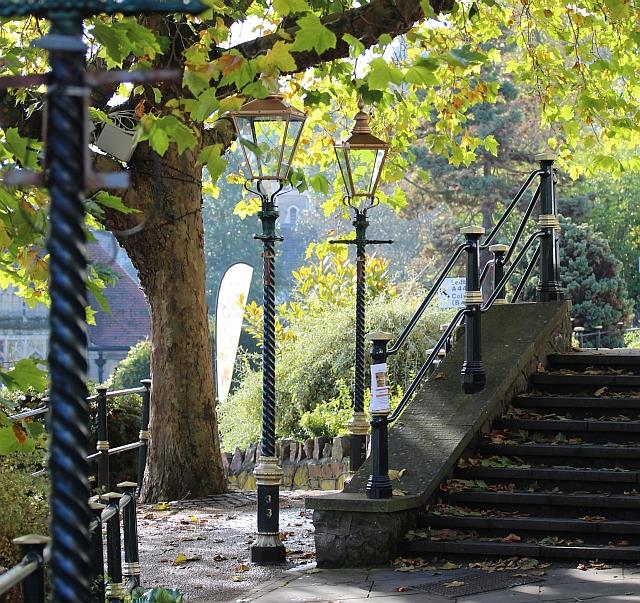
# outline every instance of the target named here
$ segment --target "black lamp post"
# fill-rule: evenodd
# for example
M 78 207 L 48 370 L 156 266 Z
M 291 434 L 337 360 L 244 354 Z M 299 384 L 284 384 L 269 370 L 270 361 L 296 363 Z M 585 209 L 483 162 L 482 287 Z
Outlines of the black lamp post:
M 263 305 L 264 309 L 262 359 L 263 378 L 262 399 L 262 430 L 259 462 L 254 471 L 257 487 L 258 504 L 257 517 L 258 536 L 251 549 L 251 560 L 259 565 L 285 562 L 285 549 L 279 537 L 279 488 L 283 473 L 275 453 L 275 409 L 276 405 L 275 374 L 276 351 L 275 340 L 275 242 L 283 239 L 276 235 L 277 207 L 275 201 L 287 178 L 306 117 L 304 113 L 287 104 L 280 95 L 273 94 L 264 99 L 252 100 L 231 115 L 244 156 L 250 182 L 255 182 L 255 188 L 245 185 L 247 189 L 261 198 L 261 210 L 258 214 L 262 224 L 262 233 L 254 237 L 263 241 Z M 267 182 L 275 184 L 275 192 L 267 191 Z
M 51 429 L 49 472 L 51 479 L 51 537 L 52 600 L 56 603 L 89 603 L 90 595 L 92 541 L 88 525 L 91 519 L 87 456 L 89 437 L 86 381 L 87 377 L 86 289 L 85 214 L 84 200 L 87 181 L 91 179 L 99 186 L 126 184 L 126 179 L 100 177 L 88 171 L 87 105 L 92 85 L 86 71 L 86 47 L 83 41 L 83 19 L 100 13 L 133 15 L 143 13 L 201 13 L 207 6 L 196 0 L 29 0 L 1 0 L 0 18 L 34 16 L 51 20 L 51 29 L 35 45 L 48 51 L 51 68 L 49 75 L 0 79 L 0 88 L 46 83 L 48 104 L 46 152 L 47 164 L 45 174 L 13 174 L 12 183 L 46 185 L 50 192 L 48 251 L 50 255 L 50 337 L 49 350 Z M 102 79 L 104 83 L 140 80 L 146 76 L 115 72 Z
M 364 102 L 359 99 L 359 111 L 355 117 L 355 124 L 350 137 L 341 143 L 334 145 L 346 191 L 344 202 L 354 213 L 355 240 L 338 240 L 330 242 L 356 246 L 356 312 L 355 335 L 355 371 L 353 401 L 353 413 L 348 425 L 350 434 L 350 471 L 357 471 L 366 458 L 366 437 L 369 431 L 369 427 L 364 410 L 365 380 L 365 305 L 366 285 L 365 281 L 366 251 L 367 245 L 382 244 L 391 244 L 391 240 L 367 240 L 366 231 L 369 224 L 366 213 L 376 205 L 375 195 L 389 148 L 388 144 L 372 134 L 369 124 L 370 115 L 364 111 Z

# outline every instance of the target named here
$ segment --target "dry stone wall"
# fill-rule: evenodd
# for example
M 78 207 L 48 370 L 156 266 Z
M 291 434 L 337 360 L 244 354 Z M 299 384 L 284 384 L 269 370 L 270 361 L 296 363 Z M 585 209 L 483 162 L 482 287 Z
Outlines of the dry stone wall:
M 342 490 L 349 473 L 349 436 L 342 436 L 330 438 L 322 436 L 301 441 L 286 439 L 276 442 L 276 455 L 284 473 L 281 488 L 293 490 Z M 256 486 L 253 471 L 260 456 L 258 443 L 249 445 L 245 450 L 237 447 L 233 453 L 223 453 L 223 461 L 229 485 L 242 490 L 254 490 Z

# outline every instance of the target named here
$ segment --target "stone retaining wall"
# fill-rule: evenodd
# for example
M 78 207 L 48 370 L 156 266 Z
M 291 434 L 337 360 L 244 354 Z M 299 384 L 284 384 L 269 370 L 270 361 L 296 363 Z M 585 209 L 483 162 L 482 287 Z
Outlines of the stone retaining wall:
M 282 488 L 286 489 L 317 490 L 342 490 L 349 473 L 349 436 L 309 438 L 303 442 L 287 439 L 276 442 L 276 455 L 284 472 Z M 253 471 L 260 455 L 258 444 L 252 444 L 245 450 L 237 447 L 234 453 L 223 453 L 223 461 L 229 485 L 244 490 L 254 490 L 256 486 Z

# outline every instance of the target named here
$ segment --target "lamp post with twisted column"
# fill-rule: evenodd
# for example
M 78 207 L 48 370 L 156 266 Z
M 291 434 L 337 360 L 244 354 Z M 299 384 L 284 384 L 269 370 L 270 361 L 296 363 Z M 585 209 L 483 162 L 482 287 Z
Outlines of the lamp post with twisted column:
M 366 232 L 369 225 L 368 211 L 377 205 L 375 196 L 389 147 L 387 143 L 373 135 L 369 124 L 370 116 L 364 110 L 364 103 L 360 98 L 352 134 L 344 141 L 334 146 L 346 192 L 344 202 L 354 213 L 355 239 L 330 241 L 332 243 L 356 245 L 356 302 L 355 345 L 355 366 L 352 416 L 348 424 L 350 435 L 350 471 L 357 471 L 366 459 L 366 437 L 369 431 L 369 427 L 364 410 L 365 382 L 365 322 L 366 300 L 366 246 L 378 244 L 391 244 L 392 240 L 371 240 L 366 238 Z
M 126 185 L 126 178 L 110 178 L 92 174 L 86 169 L 88 148 L 87 109 L 91 81 L 86 72 L 86 47 L 83 41 L 83 19 L 99 13 L 121 14 L 202 12 L 207 6 L 196 0 L 165 1 L 161 0 L 0 0 L 0 18 L 34 16 L 47 19 L 51 22 L 50 32 L 34 44 L 48 51 L 51 69 L 50 74 L 0 79 L 0 89 L 47 83 L 46 166 L 44 174 L 15 173 L 6 179 L 13 184 L 35 184 L 48 186 L 51 198 L 49 215 L 50 323 L 49 362 L 50 380 L 50 434 L 49 473 L 51 477 L 51 536 L 52 602 L 57 603 L 88 603 L 90 599 L 91 561 L 92 546 L 89 525 L 92 516 L 89 506 L 90 491 L 86 458 L 89 444 L 87 397 L 86 267 L 85 236 L 85 190 L 89 179 L 99 186 Z M 134 81 L 140 77 L 120 72 L 110 72 L 101 81 Z
M 254 471 L 256 480 L 258 501 L 257 518 L 258 536 L 251 549 L 251 560 L 259 565 L 285 562 L 285 549 L 279 537 L 279 488 L 283 474 L 275 454 L 275 421 L 276 405 L 275 374 L 276 353 L 275 336 L 275 242 L 283 239 L 276 234 L 276 223 L 278 216 L 276 200 L 286 181 L 306 117 L 304 113 L 287 104 L 280 95 L 274 94 L 266 98 L 249 101 L 239 110 L 231 113 L 240 146 L 243 152 L 249 179 L 246 188 L 261 198 L 261 210 L 258 214 L 262 224 L 262 233 L 256 236 L 263 244 L 263 333 L 262 356 L 263 383 L 262 392 L 262 430 L 259 462 Z

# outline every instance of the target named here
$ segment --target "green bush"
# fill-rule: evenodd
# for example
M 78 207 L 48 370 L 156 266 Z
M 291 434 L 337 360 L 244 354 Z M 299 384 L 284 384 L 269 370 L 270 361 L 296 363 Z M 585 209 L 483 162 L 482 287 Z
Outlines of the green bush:
M 29 453 L 13 453 L 2 457 L 0 463 L 0 566 L 10 567 L 20 560 L 20 550 L 11 542 L 14 538 L 28 534 L 48 535 L 48 494 L 49 480 L 43 477 L 33 477 L 29 474 L 41 468 L 46 456 L 46 443 L 44 437 L 38 437 L 35 450 Z M 12 599 L 12 593 L 6 601 L 22 600 L 19 598 Z
M 623 277 L 621 263 L 611 251 L 608 241 L 587 223 L 577 223 L 571 219 L 560 216 L 562 231 L 559 247 L 560 271 L 560 279 L 566 294 L 572 301 L 572 314 L 575 326 L 584 326 L 587 332 L 593 331 L 595 326 L 602 325 L 605 331 L 618 331 L 616 323 L 630 320 L 632 312 L 632 302 L 628 296 L 626 283 Z M 602 335 L 602 345 L 606 347 L 618 347 L 624 344 L 619 334 Z M 535 300 L 535 288 L 539 280 L 533 277 L 526 289 L 524 299 Z M 585 338 L 585 345 L 593 345 L 596 338 Z
M 350 403 L 350 395 L 345 385 L 353 381 L 354 309 L 351 304 L 338 307 L 327 304 L 324 311 L 300 316 L 291 322 L 297 337 L 280 346 L 276 368 L 277 432 L 278 437 L 304 437 L 322 430 L 339 431 Z M 236 445 L 244 446 L 259 439 L 261 414 L 261 391 L 262 379 L 260 371 L 248 371 L 245 378 L 236 391 L 219 407 L 220 427 L 224 450 L 232 450 Z M 402 385 L 426 359 L 426 350 L 434 345 L 439 336 L 439 325 L 449 320 L 452 312 L 433 309 L 426 313 L 400 353 L 389 359 L 390 382 Z M 381 298 L 369 303 L 367 310 L 367 329 L 388 331 L 399 335 L 422 299 L 399 297 L 390 300 Z M 323 425 L 320 417 L 326 417 L 325 410 L 312 411 L 319 406 L 328 403 L 340 417 Z
M 121 361 L 117 365 L 112 376 L 109 381 L 109 389 L 125 389 L 139 387 L 141 379 L 148 379 L 150 376 L 150 353 L 151 345 L 148 340 L 142 340 L 130 349 L 126 357 Z

